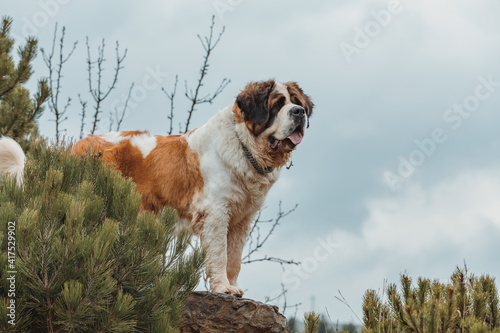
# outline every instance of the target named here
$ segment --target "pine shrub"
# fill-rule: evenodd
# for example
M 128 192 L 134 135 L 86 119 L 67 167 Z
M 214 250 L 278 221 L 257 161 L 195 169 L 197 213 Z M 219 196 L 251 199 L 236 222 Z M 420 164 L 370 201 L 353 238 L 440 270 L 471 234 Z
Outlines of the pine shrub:
M 185 232 L 174 237 L 175 212 L 166 208 L 159 215 L 146 211 L 140 211 L 141 199 L 134 184 L 95 157 L 80 158 L 70 154 L 67 146 L 49 146 L 42 141 L 34 142 L 27 157 L 24 188 L 17 187 L 13 180 L 6 177 L 0 179 L 0 274 L 0 330 L 6 332 L 177 332 L 181 321 L 184 301 L 199 281 L 203 258 L 200 249 L 189 250 L 190 238 Z M 15 238 L 16 257 L 14 261 L 8 256 L 7 245 Z M 10 324 L 8 305 L 15 299 L 15 325 Z M 15 298 L 10 293 L 10 271 L 15 271 Z M 9 239 L 8 221 L 16 223 L 14 238 Z
M 385 295 L 379 296 L 375 290 L 369 290 L 365 293 L 363 303 L 363 317 L 365 328 L 363 332 L 367 333 L 392 332 L 398 333 L 413 332 L 446 333 L 444 332 L 476 333 L 491 332 L 500 333 L 500 310 L 497 290 L 494 278 L 484 275 L 478 277 L 470 274 L 466 268 L 457 268 L 448 284 L 419 277 L 415 286 L 412 279 L 406 275 L 401 275 L 401 286 L 399 290 L 396 284 L 390 284 L 387 289 L 386 300 L 382 299 Z
M 38 89 L 32 99 L 28 90 L 23 85 L 29 80 L 33 73 L 31 64 L 37 54 L 37 40 L 31 37 L 27 39 L 24 46 L 18 48 L 18 54 L 19 62 L 15 64 L 13 54 L 14 39 L 10 37 L 10 31 L 12 23 L 12 19 L 8 17 L 3 17 L 0 22 L 0 135 L 8 136 L 17 140 L 25 150 L 28 148 L 28 142 L 30 137 L 35 137 L 38 131 L 37 120 L 44 111 L 43 103 L 50 97 L 50 92 L 46 80 L 39 80 L 38 85 Z

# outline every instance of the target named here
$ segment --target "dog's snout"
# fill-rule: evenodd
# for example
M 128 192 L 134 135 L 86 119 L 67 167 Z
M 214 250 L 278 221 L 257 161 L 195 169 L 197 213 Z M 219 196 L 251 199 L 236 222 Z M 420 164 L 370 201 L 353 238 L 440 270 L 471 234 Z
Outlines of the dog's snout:
M 303 107 L 299 106 L 295 106 L 290 109 L 290 114 L 291 116 L 300 117 L 304 117 L 305 113 L 305 109 Z

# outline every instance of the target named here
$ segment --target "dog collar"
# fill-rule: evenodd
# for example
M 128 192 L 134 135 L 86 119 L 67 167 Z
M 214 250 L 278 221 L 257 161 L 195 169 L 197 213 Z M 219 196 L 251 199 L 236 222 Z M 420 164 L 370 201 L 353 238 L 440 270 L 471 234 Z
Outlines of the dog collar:
M 275 168 L 263 168 L 259 165 L 257 161 L 250 151 L 242 141 L 239 136 L 238 133 L 235 127 L 235 131 L 236 137 L 237 137 L 244 154 L 247 160 L 258 173 L 262 175 L 266 175 L 273 172 Z M 233 124 L 236 125 L 236 119 L 237 118 L 233 117 Z

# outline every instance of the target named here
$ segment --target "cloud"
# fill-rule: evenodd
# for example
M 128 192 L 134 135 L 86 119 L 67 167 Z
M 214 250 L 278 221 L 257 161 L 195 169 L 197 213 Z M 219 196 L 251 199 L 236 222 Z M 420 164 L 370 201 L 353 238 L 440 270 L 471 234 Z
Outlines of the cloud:
M 500 169 L 466 171 L 450 179 L 443 180 L 425 189 L 417 183 L 408 183 L 402 193 L 395 196 L 374 199 L 367 202 L 368 217 L 363 223 L 359 233 L 338 231 L 334 233 L 338 241 L 351 248 L 357 248 L 359 252 L 366 252 L 378 251 L 390 254 L 397 257 L 418 256 L 424 253 L 430 253 L 445 248 L 454 248 L 459 253 L 466 255 L 468 251 L 473 251 L 485 240 L 489 239 L 492 230 L 500 236 Z

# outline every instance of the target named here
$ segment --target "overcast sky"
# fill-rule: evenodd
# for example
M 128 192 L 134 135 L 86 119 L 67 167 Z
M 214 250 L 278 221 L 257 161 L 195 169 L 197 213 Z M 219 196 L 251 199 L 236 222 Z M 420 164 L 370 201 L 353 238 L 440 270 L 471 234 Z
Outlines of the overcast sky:
M 103 105 L 106 114 L 122 103 L 131 83 L 135 82 L 135 96 L 122 124 L 124 130 L 147 129 L 156 134 L 165 134 L 168 129 L 168 101 L 159 86 L 172 90 L 175 75 L 179 74 L 175 126 L 184 121 L 188 105 L 184 95 L 184 79 L 193 87 L 202 61 L 203 50 L 196 36 L 206 34 L 214 13 L 217 32 L 225 25 L 226 31 L 212 56 L 204 93 L 211 93 L 225 77 L 232 79 L 226 90 L 210 105 L 201 106 L 195 115 L 194 126 L 200 126 L 219 109 L 229 105 L 247 82 L 272 78 L 282 81 L 297 81 L 316 104 L 309 131 L 293 156 L 293 168 L 285 171 L 269 195 L 264 217 L 274 218 L 280 199 L 285 209 L 299 203 L 299 208 L 282 222 L 261 254 L 298 260 L 304 263 L 303 267 L 284 270 L 270 263 L 243 266 L 239 282 L 247 297 L 262 300 L 284 284 L 288 291 L 288 304 L 302 302 L 299 315 L 312 309 L 323 312 L 326 306 L 334 320 L 346 321 L 355 320 L 348 308 L 334 298 L 340 290 L 360 318 L 362 297 L 366 289 L 381 289 L 385 280 L 397 282 L 402 272 L 446 281 L 456 266 L 466 261 L 471 272 L 500 276 L 499 242 L 500 238 L 500 0 L 392 0 L 282 1 L 244 0 L 189 1 L 174 0 L 130 2 L 120 1 L 25 0 L 4 2 L 1 13 L 14 17 L 13 33 L 20 38 L 34 33 L 44 48 L 50 48 L 55 23 L 66 27 L 67 51 L 73 41 L 79 41 L 76 50 L 64 69 L 62 98 L 73 98 L 64 127 L 68 136 L 78 136 L 80 128 L 78 94 L 90 103 L 87 81 L 85 37 L 88 36 L 94 57 L 102 37 L 106 39 L 106 85 L 111 79 L 115 40 L 128 51 L 117 87 Z M 56 126 L 47 111 L 39 122 L 42 134 L 53 138 Z M 35 62 L 35 77 L 48 75 L 40 55 Z M 107 132 L 110 125 L 103 121 L 98 132 Z

